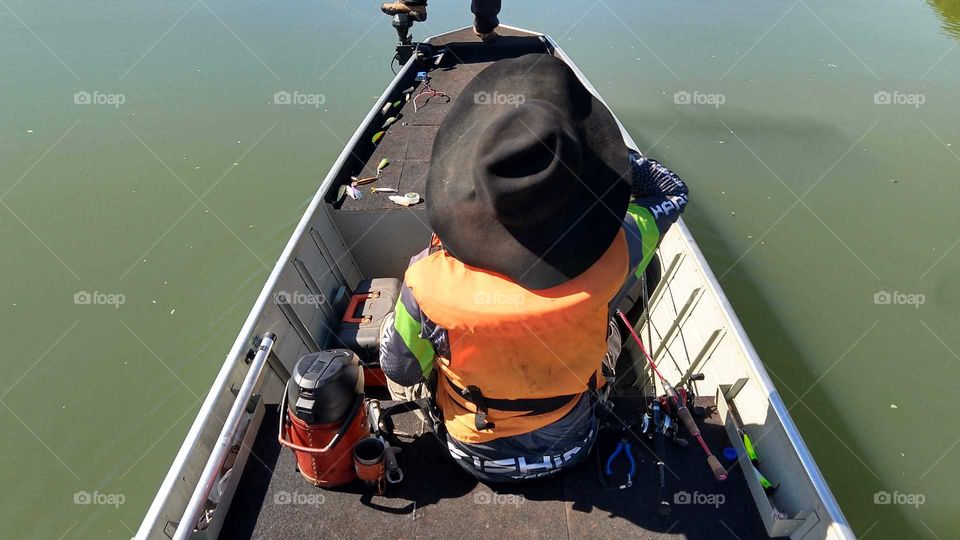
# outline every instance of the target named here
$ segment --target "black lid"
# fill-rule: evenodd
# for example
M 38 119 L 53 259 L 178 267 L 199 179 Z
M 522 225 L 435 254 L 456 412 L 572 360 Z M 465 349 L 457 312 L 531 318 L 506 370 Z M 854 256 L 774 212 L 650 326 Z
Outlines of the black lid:
M 305 355 L 296 364 L 292 378 L 292 384 L 288 385 L 288 405 L 290 412 L 306 422 L 313 424 L 337 422 L 342 419 L 356 399 L 363 391 L 363 378 L 359 360 L 356 354 L 346 349 L 333 349 Z

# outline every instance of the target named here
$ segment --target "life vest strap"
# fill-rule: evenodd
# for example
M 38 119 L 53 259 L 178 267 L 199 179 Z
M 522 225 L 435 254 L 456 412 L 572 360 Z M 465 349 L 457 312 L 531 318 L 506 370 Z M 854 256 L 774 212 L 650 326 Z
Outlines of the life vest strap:
M 546 398 L 500 399 L 485 397 L 477 386 L 470 385 L 466 388 L 462 388 L 457 385 L 448 377 L 444 377 L 451 388 L 455 393 L 474 405 L 477 410 L 475 414 L 475 426 L 478 431 L 492 429 L 496 425 L 486 419 L 490 409 L 514 412 L 526 412 L 523 416 L 534 416 L 552 412 L 568 404 L 573 400 L 579 399 L 582 393 L 564 395 Z M 596 374 L 593 374 L 588 384 L 589 390 L 596 390 Z

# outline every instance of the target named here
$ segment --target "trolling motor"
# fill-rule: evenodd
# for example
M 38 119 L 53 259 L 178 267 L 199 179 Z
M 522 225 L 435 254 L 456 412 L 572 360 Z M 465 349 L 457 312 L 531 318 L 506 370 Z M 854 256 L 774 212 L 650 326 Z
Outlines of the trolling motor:
M 396 53 L 395 57 L 401 65 L 405 64 L 413 54 L 413 50 L 412 37 L 409 32 L 413 25 L 413 19 L 406 13 L 394 15 L 392 24 L 398 34 L 399 42 L 396 47 Z
M 396 30 L 398 37 L 398 41 L 394 58 L 401 66 L 406 63 L 409 59 L 415 55 L 422 61 L 427 61 L 433 54 L 433 49 L 429 44 L 423 43 L 413 42 L 410 31 L 415 21 L 408 13 L 393 15 L 392 25 Z

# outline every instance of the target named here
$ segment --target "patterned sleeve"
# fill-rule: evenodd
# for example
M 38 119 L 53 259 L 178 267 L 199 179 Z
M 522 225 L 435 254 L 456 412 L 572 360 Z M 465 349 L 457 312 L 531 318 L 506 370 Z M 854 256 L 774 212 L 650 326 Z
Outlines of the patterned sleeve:
M 447 333 L 423 314 L 410 288 L 404 282 L 392 319 L 387 321 L 387 325 L 381 338 L 380 349 L 380 363 L 385 375 L 395 383 L 405 386 L 410 386 L 429 379 L 434 368 L 437 354 L 448 354 Z M 422 253 L 411 260 L 411 264 L 426 254 Z
M 655 160 L 642 157 L 631 151 L 634 174 L 632 195 L 623 224 L 628 244 L 630 271 L 623 286 L 611 302 L 611 309 L 618 306 L 642 277 L 654 255 L 662 237 L 683 212 L 689 199 L 687 186 L 677 175 Z
M 641 276 L 656 250 L 661 238 L 678 218 L 685 208 L 689 200 L 689 190 L 680 177 L 656 161 L 631 153 L 634 172 L 632 196 L 625 218 L 625 225 L 631 256 L 631 268 L 635 276 Z

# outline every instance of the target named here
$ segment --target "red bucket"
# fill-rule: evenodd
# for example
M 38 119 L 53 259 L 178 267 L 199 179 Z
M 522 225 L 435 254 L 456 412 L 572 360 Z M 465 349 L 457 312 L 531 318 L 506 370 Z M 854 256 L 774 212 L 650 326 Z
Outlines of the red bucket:
M 294 415 L 288 414 L 285 394 L 281 408 L 281 418 L 278 442 L 294 451 L 301 474 L 314 485 L 327 488 L 348 484 L 357 478 L 353 456 L 353 448 L 359 440 L 369 435 L 369 431 L 363 395 L 358 395 L 352 408 L 343 421 L 323 424 L 309 424 Z

